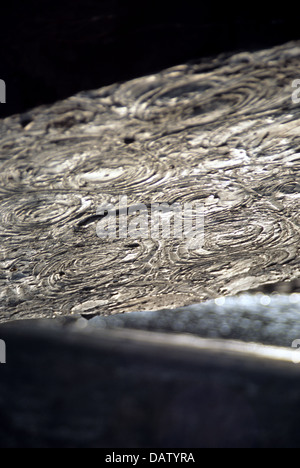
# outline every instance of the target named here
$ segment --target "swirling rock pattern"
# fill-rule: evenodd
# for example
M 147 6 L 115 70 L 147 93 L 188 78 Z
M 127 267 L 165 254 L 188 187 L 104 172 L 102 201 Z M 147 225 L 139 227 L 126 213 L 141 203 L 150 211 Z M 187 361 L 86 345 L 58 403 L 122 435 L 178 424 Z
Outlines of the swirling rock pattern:
M 1 162 L 0 185 L 1 206 L 0 229 L 1 236 L 0 259 L 1 274 L 0 320 L 80 314 L 91 315 L 178 307 L 276 282 L 299 278 L 300 169 L 300 107 L 292 102 L 292 82 L 299 77 L 300 43 L 290 43 L 270 50 L 226 56 L 175 67 L 154 75 L 92 91 L 86 91 L 56 104 L 35 109 L 25 115 L 17 115 L 0 121 L 0 154 Z M 205 242 L 200 250 L 185 250 L 176 239 L 163 240 L 139 239 L 134 243 L 127 239 L 106 240 L 96 237 L 96 206 L 126 194 L 130 204 L 159 202 L 200 201 L 205 208 Z

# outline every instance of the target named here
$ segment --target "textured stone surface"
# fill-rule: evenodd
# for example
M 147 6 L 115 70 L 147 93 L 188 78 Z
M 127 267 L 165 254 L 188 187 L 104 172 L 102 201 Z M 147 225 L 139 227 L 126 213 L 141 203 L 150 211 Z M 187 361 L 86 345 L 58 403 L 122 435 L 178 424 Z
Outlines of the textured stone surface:
M 91 92 L 85 92 L 57 104 L 35 109 L 26 115 L 18 115 L 0 121 L 1 197 L 0 216 L 0 283 L 1 289 L 0 320 L 67 315 L 74 313 L 103 314 L 181 306 L 224 295 L 229 295 L 267 283 L 296 279 L 299 275 L 299 129 L 300 109 L 291 99 L 293 80 L 299 78 L 300 43 L 291 43 L 269 50 L 223 57 L 176 67 L 158 74 Z M 187 252 L 177 241 L 127 240 L 103 241 L 96 236 L 96 206 L 125 193 L 131 205 L 154 202 L 199 201 L 205 205 L 205 243 L 202 249 Z

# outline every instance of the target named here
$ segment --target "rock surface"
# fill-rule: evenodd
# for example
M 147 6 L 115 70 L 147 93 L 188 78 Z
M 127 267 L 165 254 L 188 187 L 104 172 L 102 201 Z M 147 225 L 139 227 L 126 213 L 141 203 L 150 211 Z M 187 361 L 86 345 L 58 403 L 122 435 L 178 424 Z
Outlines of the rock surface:
M 143 330 L 167 333 L 186 333 L 202 337 L 216 339 L 237 340 L 281 347 L 291 348 L 293 342 L 300 339 L 300 294 L 266 296 L 262 294 L 253 295 L 244 293 L 237 296 L 208 301 L 202 303 L 180 308 L 173 310 L 146 311 L 100 317 L 95 317 L 84 322 L 82 318 L 77 322 L 79 327 L 90 329 L 120 329 Z
M 154 75 L 80 94 L 51 106 L 44 106 L 0 121 L 1 195 L 0 214 L 0 261 L 1 273 L 0 321 L 79 314 L 90 315 L 177 307 L 257 287 L 263 284 L 296 279 L 299 275 L 299 221 L 300 107 L 292 102 L 292 82 L 299 77 L 300 43 L 290 43 L 270 50 L 219 57 L 173 68 Z M 127 239 L 103 240 L 96 236 L 96 209 L 121 195 L 127 195 L 130 205 L 200 201 L 205 208 L 205 241 L 201 250 L 186 250 L 178 240 Z

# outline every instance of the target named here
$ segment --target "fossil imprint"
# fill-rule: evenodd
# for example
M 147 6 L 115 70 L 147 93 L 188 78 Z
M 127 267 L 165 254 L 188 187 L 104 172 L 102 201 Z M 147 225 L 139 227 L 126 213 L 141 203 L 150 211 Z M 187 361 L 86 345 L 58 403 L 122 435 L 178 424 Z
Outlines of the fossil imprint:
M 295 90 L 292 85 L 299 76 L 300 43 L 291 43 L 268 50 L 218 57 L 172 68 L 158 74 L 92 91 L 86 91 L 54 105 L 37 108 L 25 115 L 16 115 L 0 121 L 1 195 L 0 222 L 1 245 L 0 250 L 0 321 L 74 314 L 94 315 L 178 307 L 272 283 L 299 277 L 300 167 L 300 106 L 291 99 Z M 200 203 L 204 206 L 205 228 L 204 242 L 200 249 L 188 250 L 177 238 L 161 239 L 102 239 L 97 236 L 97 208 L 120 197 L 126 195 L 130 205 L 161 203 Z

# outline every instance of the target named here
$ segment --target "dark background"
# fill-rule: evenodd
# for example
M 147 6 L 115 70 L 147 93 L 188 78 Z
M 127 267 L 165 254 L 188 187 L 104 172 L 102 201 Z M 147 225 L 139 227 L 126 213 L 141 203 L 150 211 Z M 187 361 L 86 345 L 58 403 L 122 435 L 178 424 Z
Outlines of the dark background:
M 199 1 L 195 3 L 188 0 L 143 2 L 135 0 L 21 0 L 1 1 L 0 52 L 0 77 L 7 83 L 7 105 L 0 105 L 0 116 L 21 112 L 40 104 L 53 102 L 82 90 L 96 88 L 112 83 L 155 72 L 163 68 L 193 59 L 222 52 L 248 49 L 252 50 L 282 43 L 299 38 L 300 34 L 298 12 L 286 3 L 270 4 L 264 10 L 262 2 L 240 2 L 239 6 L 222 3 Z

